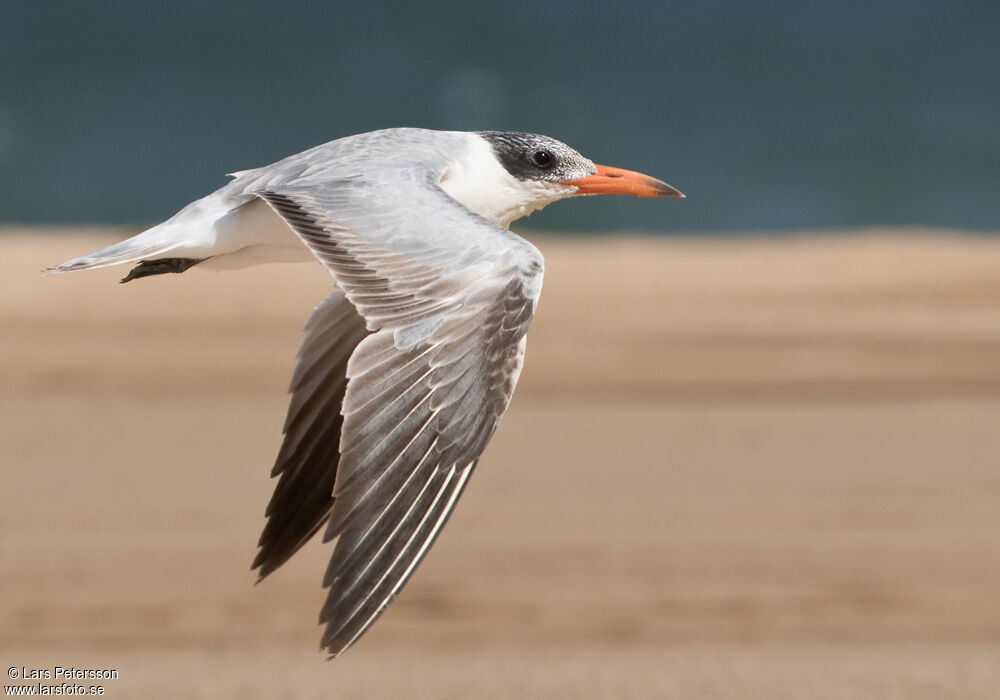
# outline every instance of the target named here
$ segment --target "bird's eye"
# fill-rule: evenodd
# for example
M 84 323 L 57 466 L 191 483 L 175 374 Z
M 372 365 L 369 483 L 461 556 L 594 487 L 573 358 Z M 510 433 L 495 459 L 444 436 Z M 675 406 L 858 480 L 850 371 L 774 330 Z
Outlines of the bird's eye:
M 555 161 L 555 158 L 552 153 L 546 150 L 538 150 L 532 154 L 532 159 L 535 165 L 540 168 L 547 169 L 553 166 Z

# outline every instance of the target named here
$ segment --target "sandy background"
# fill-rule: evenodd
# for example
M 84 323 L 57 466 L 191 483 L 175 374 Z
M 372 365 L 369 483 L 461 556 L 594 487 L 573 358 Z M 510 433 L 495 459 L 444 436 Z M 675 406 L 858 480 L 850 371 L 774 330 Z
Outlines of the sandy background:
M 329 548 L 314 541 L 269 580 L 255 587 L 249 567 L 261 527 L 300 327 L 331 283 L 319 266 L 287 265 L 219 275 L 200 270 L 118 286 L 121 268 L 43 279 L 37 270 L 98 247 L 122 234 L 7 230 L 0 238 L 0 660 L 5 667 L 117 667 L 121 678 L 105 682 L 107 697 L 405 698 L 1000 698 L 1000 240 L 935 233 L 870 232 L 793 238 L 540 240 L 548 270 L 523 376 L 512 406 L 442 537 L 401 596 L 358 645 L 334 663 L 317 652 L 320 581 Z

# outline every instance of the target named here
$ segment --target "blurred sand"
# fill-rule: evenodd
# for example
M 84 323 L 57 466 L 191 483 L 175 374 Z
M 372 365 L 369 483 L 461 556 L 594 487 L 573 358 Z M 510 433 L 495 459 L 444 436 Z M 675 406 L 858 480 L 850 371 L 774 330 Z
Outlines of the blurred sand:
M 119 286 L 120 268 L 43 279 L 37 271 L 115 239 L 114 232 L 5 231 L 0 237 L 0 562 L 0 661 L 9 666 L 71 665 L 119 668 L 121 679 L 105 682 L 108 697 L 370 698 L 647 698 L 994 698 L 1000 696 L 1000 240 L 938 233 L 857 233 L 815 237 L 655 240 L 635 238 L 536 241 L 547 257 L 545 291 L 529 338 L 526 368 L 510 411 L 437 545 L 396 602 L 356 647 L 332 664 L 317 652 L 321 577 L 330 548 L 314 541 L 269 580 L 255 587 L 249 569 L 261 527 L 300 326 L 331 283 L 319 266 L 287 265 L 219 275 L 199 270 Z

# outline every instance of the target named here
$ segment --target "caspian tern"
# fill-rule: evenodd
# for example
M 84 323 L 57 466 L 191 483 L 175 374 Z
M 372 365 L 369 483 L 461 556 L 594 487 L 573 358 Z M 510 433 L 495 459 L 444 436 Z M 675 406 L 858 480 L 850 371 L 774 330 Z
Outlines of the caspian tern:
M 523 366 L 526 333 L 542 287 L 543 257 L 533 245 L 508 230 L 509 223 L 553 201 L 576 195 L 605 194 L 684 197 L 677 189 L 643 174 L 595 164 L 565 144 L 545 136 L 516 132 L 447 132 L 400 127 L 341 138 L 260 168 L 234 173 L 232 181 L 153 228 L 114 245 L 46 270 L 64 272 L 128 263 L 135 265 L 122 282 L 157 274 L 184 271 L 193 266 L 226 269 L 273 261 L 318 260 L 334 278 L 335 290 L 317 306 L 308 322 L 290 388 L 291 400 L 272 476 L 279 476 L 253 566 L 262 578 L 278 568 L 327 522 L 324 541 L 337 540 L 323 583 L 330 590 L 319 619 L 325 626 L 321 647 L 333 656 L 341 654 L 364 633 L 402 588 L 440 531 L 506 409 Z

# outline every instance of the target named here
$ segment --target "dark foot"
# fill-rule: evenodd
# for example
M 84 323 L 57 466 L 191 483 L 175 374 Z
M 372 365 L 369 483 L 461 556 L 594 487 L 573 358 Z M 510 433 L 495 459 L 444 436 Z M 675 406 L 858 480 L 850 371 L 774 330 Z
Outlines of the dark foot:
M 138 278 L 154 275 L 170 273 L 181 273 L 200 262 L 204 259 L 182 258 L 164 258 L 153 260 L 144 260 L 134 267 L 130 271 L 120 282 L 125 283 Z

